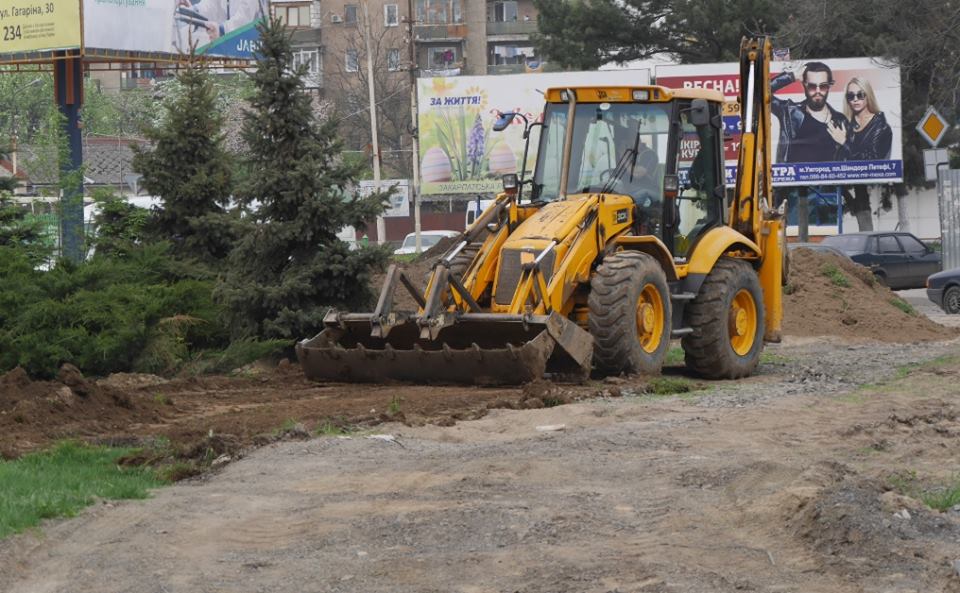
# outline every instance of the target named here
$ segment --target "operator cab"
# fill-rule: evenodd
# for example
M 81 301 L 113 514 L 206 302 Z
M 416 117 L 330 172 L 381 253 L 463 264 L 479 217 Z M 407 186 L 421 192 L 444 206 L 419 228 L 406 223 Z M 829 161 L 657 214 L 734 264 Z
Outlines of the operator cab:
M 722 145 L 721 94 L 700 90 L 671 90 L 660 87 L 577 88 L 548 90 L 531 193 L 532 201 L 547 202 L 583 194 L 605 194 L 629 196 L 635 202 L 632 235 L 656 235 L 679 261 L 683 261 L 696 241 L 708 229 L 723 223 L 724 182 Z M 565 155 L 564 150 L 568 137 L 570 144 L 566 184 L 561 183 Z M 664 192 L 664 181 L 680 190 Z M 572 113 L 572 130 L 567 128 Z

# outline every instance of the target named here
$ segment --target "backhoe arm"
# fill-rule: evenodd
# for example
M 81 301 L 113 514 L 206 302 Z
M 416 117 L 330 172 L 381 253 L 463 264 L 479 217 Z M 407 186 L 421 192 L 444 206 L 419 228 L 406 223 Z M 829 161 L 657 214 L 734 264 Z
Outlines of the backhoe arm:
M 752 39 L 746 38 L 742 41 L 740 57 L 740 71 L 741 81 L 740 98 L 742 131 L 735 193 L 730 215 L 734 228 L 756 243 L 760 243 L 761 224 L 763 211 L 772 207 L 771 153 L 770 133 L 771 121 L 770 106 L 771 102 L 770 71 L 771 49 L 768 38 L 761 37 Z

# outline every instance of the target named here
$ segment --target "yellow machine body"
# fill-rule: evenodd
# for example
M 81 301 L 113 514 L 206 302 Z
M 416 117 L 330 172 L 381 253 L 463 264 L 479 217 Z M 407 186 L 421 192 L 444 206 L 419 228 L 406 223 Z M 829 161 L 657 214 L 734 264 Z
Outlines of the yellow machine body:
M 658 372 L 671 338 L 682 338 L 688 363 L 707 376 L 730 377 L 746 375 L 756 366 L 763 340 L 779 341 L 782 312 L 783 255 L 782 212 L 773 209 L 770 176 L 769 45 L 764 39 L 744 40 L 741 59 L 743 132 L 736 188 L 726 207 L 722 180 L 722 132 L 717 124 L 724 104 L 720 93 L 700 90 L 674 90 L 653 86 L 578 87 L 547 90 L 547 127 L 528 201 L 520 200 L 516 189 L 500 194 L 437 265 L 422 293 L 396 266 L 390 269 L 374 313 L 330 312 L 322 333 L 297 345 L 298 356 L 307 375 L 315 379 L 357 381 L 406 380 L 432 382 L 519 383 L 544 376 L 584 378 L 592 371 Z M 587 169 L 586 143 L 611 145 L 623 138 L 599 138 L 576 128 L 581 113 L 594 114 L 596 119 L 637 126 L 635 139 L 618 153 L 617 166 L 598 173 Z M 666 166 L 651 206 L 614 186 L 634 178 L 644 146 L 656 131 L 669 138 L 656 146 Z M 683 170 L 678 147 L 683 143 L 714 157 L 701 176 L 714 182 L 694 189 L 695 161 Z M 394 311 L 392 294 L 402 285 L 420 304 L 418 311 Z M 547 200 L 547 171 L 559 171 L 559 185 Z M 705 222 L 683 228 L 682 208 Z M 634 116 L 632 105 L 654 106 Z M 555 159 L 547 155 L 556 142 Z

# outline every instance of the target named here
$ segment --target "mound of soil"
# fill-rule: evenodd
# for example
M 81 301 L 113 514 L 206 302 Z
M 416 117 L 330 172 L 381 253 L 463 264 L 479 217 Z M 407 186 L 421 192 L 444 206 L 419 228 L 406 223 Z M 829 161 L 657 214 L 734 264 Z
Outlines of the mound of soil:
M 858 338 L 901 343 L 947 339 L 958 336 L 957 330 L 942 326 L 919 314 L 912 314 L 903 310 L 905 303 L 888 288 L 879 284 L 868 269 L 848 259 L 832 254 L 803 249 L 791 252 L 789 283 L 784 289 L 784 334 L 798 336 L 837 336 L 845 338 Z
M 113 386 L 108 383 L 86 380 L 73 365 L 64 365 L 55 381 L 32 381 L 20 367 L 0 376 L 0 433 L 4 434 L 0 442 L 0 457 L 13 458 L 24 452 L 62 438 L 85 438 L 125 431 L 131 424 L 161 421 L 170 406 L 170 400 L 162 397 L 155 398 L 143 393 Z

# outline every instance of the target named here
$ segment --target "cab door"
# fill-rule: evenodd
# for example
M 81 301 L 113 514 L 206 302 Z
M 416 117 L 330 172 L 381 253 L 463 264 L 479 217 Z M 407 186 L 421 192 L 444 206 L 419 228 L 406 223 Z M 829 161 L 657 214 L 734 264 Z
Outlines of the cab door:
M 672 236 L 664 239 L 678 261 L 684 261 L 698 240 L 711 228 L 722 222 L 723 213 L 722 202 L 724 195 L 723 145 L 721 131 L 712 125 L 694 126 L 689 119 L 691 101 L 679 102 L 678 116 L 679 122 L 678 135 L 672 143 L 675 157 L 667 171 L 677 174 L 680 184 L 680 191 L 675 201 L 674 219 L 675 223 Z M 719 105 L 711 103 L 709 107 L 712 121 L 719 113 Z

